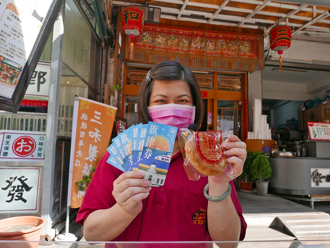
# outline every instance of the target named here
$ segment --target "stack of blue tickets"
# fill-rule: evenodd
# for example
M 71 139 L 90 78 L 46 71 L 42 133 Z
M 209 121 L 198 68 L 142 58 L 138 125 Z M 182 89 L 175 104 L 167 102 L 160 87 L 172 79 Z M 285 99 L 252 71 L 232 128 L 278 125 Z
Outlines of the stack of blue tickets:
M 144 179 L 151 181 L 151 186 L 156 187 L 164 185 L 164 184 L 171 158 L 178 128 L 158 123 L 150 122 L 147 124 L 140 124 L 132 126 L 120 134 L 112 140 L 112 144 L 106 150 L 111 154 L 107 161 L 111 165 L 124 172 L 135 170 L 140 170 L 145 172 Z

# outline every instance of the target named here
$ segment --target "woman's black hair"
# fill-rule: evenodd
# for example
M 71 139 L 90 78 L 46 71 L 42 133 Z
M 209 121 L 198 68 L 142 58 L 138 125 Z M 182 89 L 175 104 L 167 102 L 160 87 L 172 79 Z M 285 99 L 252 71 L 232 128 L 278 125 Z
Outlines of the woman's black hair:
M 193 101 L 193 105 L 196 106 L 195 121 L 199 129 L 203 121 L 204 114 L 204 110 L 203 101 L 199 86 L 194 76 L 190 70 L 186 67 L 175 61 L 168 60 L 160 63 L 156 65 L 149 71 L 147 75 L 144 79 L 142 83 L 140 91 L 138 97 L 138 117 L 139 121 L 145 124 L 152 120 L 149 114 L 148 109 L 149 104 L 150 96 L 152 92 L 153 81 L 156 80 L 166 81 L 181 80 L 188 83 L 192 97 Z

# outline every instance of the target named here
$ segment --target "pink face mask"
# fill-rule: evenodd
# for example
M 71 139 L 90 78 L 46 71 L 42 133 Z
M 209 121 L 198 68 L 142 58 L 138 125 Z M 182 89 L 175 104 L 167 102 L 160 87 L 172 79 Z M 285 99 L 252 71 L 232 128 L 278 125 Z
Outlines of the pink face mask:
M 150 107 L 148 107 L 148 110 L 153 122 L 155 122 L 172 126 L 179 128 L 187 128 L 190 124 L 194 123 L 195 115 L 195 106 L 184 105 L 180 104 L 164 104 L 162 105 L 158 105 Z

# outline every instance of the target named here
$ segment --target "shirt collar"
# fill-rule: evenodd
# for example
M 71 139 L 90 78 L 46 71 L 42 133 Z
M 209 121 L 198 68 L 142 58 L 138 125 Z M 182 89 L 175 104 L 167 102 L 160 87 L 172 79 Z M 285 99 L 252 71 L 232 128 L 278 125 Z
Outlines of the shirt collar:
M 178 157 L 181 153 L 181 148 L 177 153 L 173 155 L 171 159 L 174 159 Z

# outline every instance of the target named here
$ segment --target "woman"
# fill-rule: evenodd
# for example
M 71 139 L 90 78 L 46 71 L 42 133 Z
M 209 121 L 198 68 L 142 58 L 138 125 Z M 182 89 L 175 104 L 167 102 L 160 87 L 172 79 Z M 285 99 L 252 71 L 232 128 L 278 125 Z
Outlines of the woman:
M 77 217 L 77 222 L 84 225 L 84 236 L 88 241 L 206 241 L 210 240 L 219 241 L 236 241 L 244 239 L 246 226 L 232 180 L 241 174 L 246 155 L 246 148 L 245 143 L 240 141 L 238 137 L 231 135 L 223 146 L 224 152 L 233 169 L 231 178 L 224 176 L 213 176 L 203 177 L 198 181 L 189 181 L 183 166 L 183 160 L 177 139 L 174 146 L 173 154 L 164 186 L 153 188 L 149 186 L 150 182 L 143 179 L 143 172 L 131 171 L 123 173 L 106 162 L 110 154 L 106 153 L 100 163 L 86 193 L 84 200 Z M 196 107 L 195 122 L 199 128 L 203 120 L 203 102 L 199 87 L 191 71 L 187 68 L 174 61 L 164 61 L 152 68 L 143 82 L 138 99 L 138 116 L 140 121 L 145 124 L 152 120 L 148 109 L 161 104 L 167 110 L 174 103 L 177 108 L 186 105 Z M 171 126 L 178 126 L 173 116 L 169 116 L 165 110 L 163 116 Z M 221 198 L 226 192 L 230 192 L 230 185 L 232 189 L 230 196 L 225 199 Z M 203 189 L 208 182 L 209 190 L 204 196 Z M 221 201 L 215 201 L 207 196 L 214 197 Z

